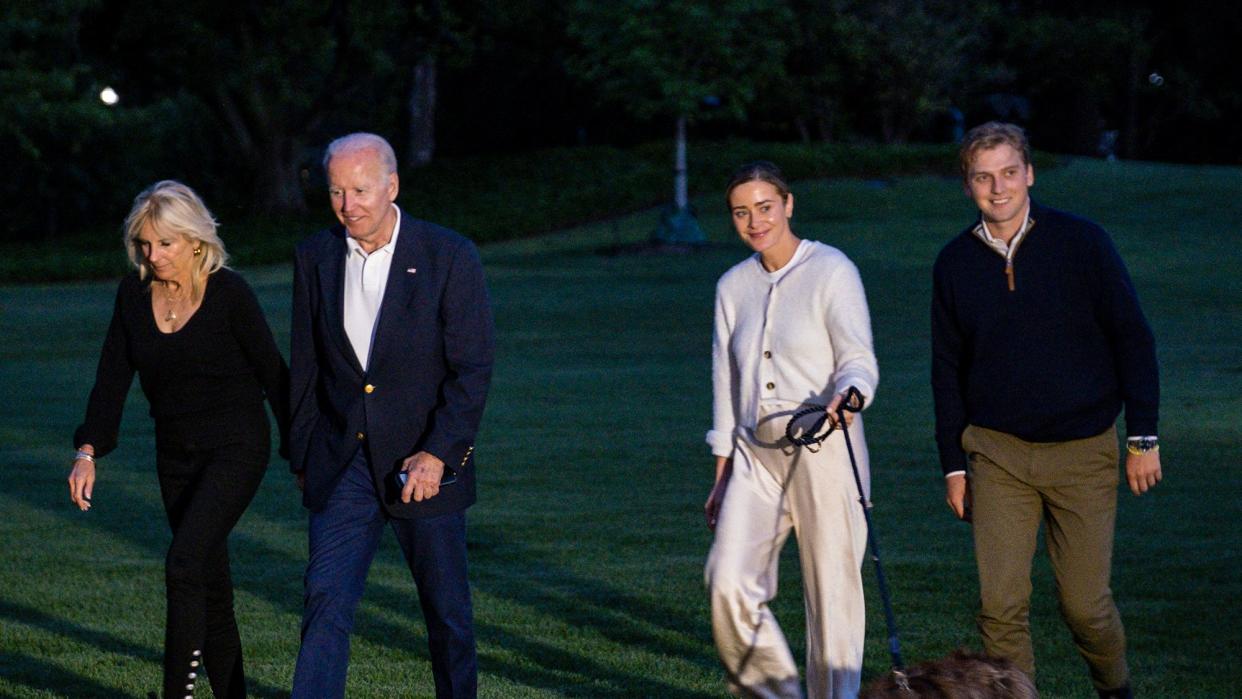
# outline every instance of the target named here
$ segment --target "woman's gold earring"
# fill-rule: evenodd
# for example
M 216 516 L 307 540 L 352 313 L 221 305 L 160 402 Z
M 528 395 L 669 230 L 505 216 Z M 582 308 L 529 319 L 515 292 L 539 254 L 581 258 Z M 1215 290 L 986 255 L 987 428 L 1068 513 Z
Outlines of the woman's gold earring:
M 193 254 L 196 256 L 200 255 L 202 251 L 202 247 L 198 247 L 193 250 Z

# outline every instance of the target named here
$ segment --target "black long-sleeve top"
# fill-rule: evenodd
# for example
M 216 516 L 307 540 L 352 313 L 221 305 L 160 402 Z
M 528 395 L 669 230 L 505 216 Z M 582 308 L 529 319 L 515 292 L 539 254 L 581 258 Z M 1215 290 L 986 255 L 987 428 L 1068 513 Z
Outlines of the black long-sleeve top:
M 135 371 L 150 405 L 150 414 L 155 421 L 157 434 L 176 425 L 198 426 L 197 438 L 205 442 L 266 429 L 266 424 L 253 424 L 265 397 L 272 407 L 280 432 L 280 453 L 287 458 L 288 404 L 288 367 L 278 349 L 255 294 L 241 276 L 226 267 L 209 276 L 201 306 L 176 333 L 163 333 L 157 328 L 150 299 L 149 281 L 140 280 L 136 272 L 129 273 L 119 284 L 112 318 L 103 346 L 84 421 L 74 433 L 74 446 L 90 443 L 101 458 L 116 447 L 123 408 Z
M 1081 218 L 1032 203 L 1030 215 L 1034 222 L 1013 256 L 1014 287 L 1009 289 L 1004 260 L 968 228 L 944 247 L 935 263 L 932 309 L 932 381 L 941 465 L 945 473 L 966 469 L 966 458 L 959 441 L 967 424 L 998 430 L 1032 442 L 1057 442 L 1096 436 L 1114 423 L 1124 403 L 1128 435 L 1157 435 L 1159 384 L 1154 338 L 1124 264 L 1104 229 Z

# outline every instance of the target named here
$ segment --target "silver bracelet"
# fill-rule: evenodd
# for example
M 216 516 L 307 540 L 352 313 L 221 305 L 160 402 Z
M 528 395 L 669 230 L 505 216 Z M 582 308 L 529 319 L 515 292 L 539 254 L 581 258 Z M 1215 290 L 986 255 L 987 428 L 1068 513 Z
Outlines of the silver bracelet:
M 95 457 L 90 453 L 83 450 L 78 450 L 75 455 L 75 461 L 84 459 L 88 461 L 93 464 L 96 463 Z

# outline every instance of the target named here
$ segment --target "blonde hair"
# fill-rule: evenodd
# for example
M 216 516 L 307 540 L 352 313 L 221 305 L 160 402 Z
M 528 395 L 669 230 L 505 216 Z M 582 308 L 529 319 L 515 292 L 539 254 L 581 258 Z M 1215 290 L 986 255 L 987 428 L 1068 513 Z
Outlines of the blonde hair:
M 1025 131 L 1019 126 L 1005 122 L 991 121 L 972 128 L 963 138 L 959 151 L 959 167 L 963 178 L 967 178 L 976 155 L 980 150 L 988 150 L 1007 143 L 1020 154 L 1024 165 L 1031 164 L 1031 150 Z
M 190 299 L 196 304 L 202 299 L 207 277 L 225 266 L 228 260 L 228 255 L 217 232 L 217 223 L 203 201 L 190 187 L 173 180 L 163 180 L 152 185 L 138 195 L 125 221 L 125 244 L 128 258 L 137 270 L 141 279 L 145 279 L 152 273 L 145 256 L 135 241 L 147 223 L 158 232 L 179 234 L 196 245 L 191 275 Z

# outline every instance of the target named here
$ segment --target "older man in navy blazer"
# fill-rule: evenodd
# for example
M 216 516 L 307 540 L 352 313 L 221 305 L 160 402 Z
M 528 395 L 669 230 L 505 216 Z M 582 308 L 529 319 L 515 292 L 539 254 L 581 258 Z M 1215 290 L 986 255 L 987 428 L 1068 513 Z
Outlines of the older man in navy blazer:
M 437 697 L 474 697 L 477 690 L 477 665 L 466 560 L 465 509 L 475 501 L 473 446 L 490 381 L 493 358 L 492 317 L 480 259 L 474 245 L 453 231 L 409 217 L 394 204 L 399 187 L 394 151 L 382 137 L 363 133 L 341 137 L 328 146 L 324 159 L 332 205 L 340 224 L 304 239 L 296 249 L 291 347 L 292 402 L 291 463 L 310 515 L 302 642 L 294 677 L 293 698 L 344 697 L 350 633 L 366 575 L 385 524 L 392 526 L 413 576 L 426 623 Z

